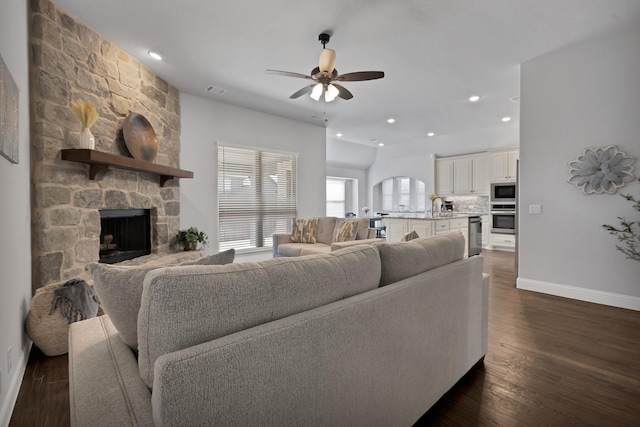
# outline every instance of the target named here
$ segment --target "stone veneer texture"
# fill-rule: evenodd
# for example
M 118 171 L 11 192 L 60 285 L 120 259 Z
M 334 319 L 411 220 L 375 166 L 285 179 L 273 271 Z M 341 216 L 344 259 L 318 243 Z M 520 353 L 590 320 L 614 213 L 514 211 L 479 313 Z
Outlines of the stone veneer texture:
M 89 181 L 87 165 L 60 160 L 60 149 L 78 147 L 81 126 L 69 103 L 80 99 L 93 102 L 100 118 L 91 129 L 96 139 L 96 150 L 130 156 L 122 138 L 122 122 L 130 112 L 143 114 L 151 123 L 158 138 L 158 156 L 153 162 L 179 168 L 180 140 L 180 110 L 178 90 L 157 76 L 149 69 L 48 0 L 31 0 L 30 5 L 30 78 L 33 288 L 86 275 L 84 265 L 99 259 L 100 209 L 118 209 L 137 208 L 152 209 L 152 253 L 167 253 L 172 239 L 179 227 L 180 200 L 178 180 L 170 180 L 160 189 L 157 175 L 119 170 L 107 172 L 102 181 Z

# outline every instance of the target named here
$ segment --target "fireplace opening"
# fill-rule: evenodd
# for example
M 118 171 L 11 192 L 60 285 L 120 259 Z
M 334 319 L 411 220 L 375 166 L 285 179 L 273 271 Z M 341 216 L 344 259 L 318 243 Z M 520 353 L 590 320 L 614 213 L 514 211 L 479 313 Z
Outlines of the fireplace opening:
M 99 262 L 104 263 L 111 264 L 146 255 L 151 253 L 150 209 L 131 209 L 113 210 L 109 210 L 100 210 L 101 224 Z

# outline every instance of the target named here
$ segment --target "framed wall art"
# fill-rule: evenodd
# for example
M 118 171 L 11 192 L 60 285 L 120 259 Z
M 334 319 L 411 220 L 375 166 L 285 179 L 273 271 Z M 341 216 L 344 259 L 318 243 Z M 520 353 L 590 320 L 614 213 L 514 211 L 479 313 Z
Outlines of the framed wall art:
M 0 54 L 0 154 L 13 163 L 19 163 L 18 117 L 18 101 L 19 95 L 18 88 Z

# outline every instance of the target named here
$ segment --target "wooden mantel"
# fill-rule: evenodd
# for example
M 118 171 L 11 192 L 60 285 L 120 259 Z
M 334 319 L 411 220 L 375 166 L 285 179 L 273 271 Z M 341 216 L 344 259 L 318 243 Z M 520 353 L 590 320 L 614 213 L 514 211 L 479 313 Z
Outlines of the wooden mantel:
M 128 157 L 90 149 L 61 149 L 61 159 L 81 163 L 89 164 L 89 178 L 92 180 L 101 181 L 105 173 L 110 170 L 123 169 L 154 174 L 159 176 L 160 180 L 160 186 L 163 188 L 167 180 L 179 178 L 193 178 L 193 172 L 176 168 L 148 162 Z

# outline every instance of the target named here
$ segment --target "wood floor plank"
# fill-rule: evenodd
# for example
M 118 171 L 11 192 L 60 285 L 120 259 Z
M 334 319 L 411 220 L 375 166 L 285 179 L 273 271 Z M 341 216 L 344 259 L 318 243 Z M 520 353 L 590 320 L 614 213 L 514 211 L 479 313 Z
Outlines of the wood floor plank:
M 420 419 L 416 426 L 640 426 L 640 312 L 605 306 L 515 289 L 514 254 L 506 252 L 483 251 L 484 271 L 491 275 L 489 299 L 489 339 L 488 352 L 483 362 L 475 367 Z M 46 357 L 35 346 L 32 351 L 16 405 L 9 426 L 69 426 L 68 356 Z

